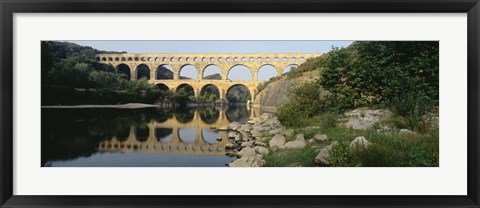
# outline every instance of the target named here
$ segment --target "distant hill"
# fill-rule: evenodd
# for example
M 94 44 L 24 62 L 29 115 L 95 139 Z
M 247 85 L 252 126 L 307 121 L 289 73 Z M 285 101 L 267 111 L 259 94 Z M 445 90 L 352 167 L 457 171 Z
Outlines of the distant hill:
M 209 75 L 204 77 L 203 79 L 214 80 L 219 80 L 221 79 L 221 75 L 217 73 L 215 74 Z

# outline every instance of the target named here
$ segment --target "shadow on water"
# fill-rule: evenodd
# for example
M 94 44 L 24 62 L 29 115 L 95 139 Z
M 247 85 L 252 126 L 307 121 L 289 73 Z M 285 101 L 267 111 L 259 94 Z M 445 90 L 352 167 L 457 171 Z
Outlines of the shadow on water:
M 98 108 L 82 109 L 42 109 L 41 122 L 41 163 L 42 167 L 57 166 L 73 166 L 78 167 L 101 166 L 116 166 L 120 167 L 137 166 L 180 167 L 191 166 L 195 167 L 222 166 L 230 160 L 225 154 L 224 147 L 228 142 L 225 132 L 221 132 L 214 130 L 233 121 L 244 122 L 250 117 L 250 110 L 245 106 L 231 106 L 226 109 L 204 108 L 195 109 L 191 108 L 176 109 L 172 111 L 154 108 L 136 109 L 102 109 Z

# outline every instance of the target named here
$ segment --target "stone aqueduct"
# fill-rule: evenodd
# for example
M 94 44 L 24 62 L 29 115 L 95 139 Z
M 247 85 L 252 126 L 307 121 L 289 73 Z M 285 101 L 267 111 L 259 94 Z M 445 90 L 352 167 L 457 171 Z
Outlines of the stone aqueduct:
M 210 85 L 216 86 L 220 93 L 220 99 L 224 99 L 228 91 L 232 86 L 241 85 L 245 86 L 249 90 L 252 100 L 256 94 L 256 88 L 261 81 L 258 80 L 258 75 L 261 68 L 268 65 L 274 67 L 278 75 L 282 74 L 287 66 L 294 65 L 299 65 L 309 58 L 322 55 L 318 53 L 279 53 L 257 54 L 133 54 L 123 53 L 121 54 L 98 54 L 96 57 L 98 62 L 106 64 L 112 65 L 117 72 L 119 66 L 124 65 L 128 66 L 130 79 L 137 79 L 139 72 L 139 66 L 143 65 L 147 67 L 150 75 L 148 82 L 154 85 L 162 84 L 166 86 L 171 90 L 176 90 L 182 86 L 189 85 L 194 89 L 195 97 L 199 97 L 203 88 Z M 249 69 L 252 76 L 252 80 L 245 81 L 241 80 L 227 80 L 230 70 L 236 66 L 244 66 Z M 204 72 L 206 68 L 213 65 L 217 66 L 220 70 L 221 80 L 203 79 Z M 172 66 L 173 79 L 157 79 L 156 75 L 159 68 L 166 65 Z M 194 66 L 197 74 L 197 79 L 180 79 L 180 74 L 183 68 L 190 65 Z

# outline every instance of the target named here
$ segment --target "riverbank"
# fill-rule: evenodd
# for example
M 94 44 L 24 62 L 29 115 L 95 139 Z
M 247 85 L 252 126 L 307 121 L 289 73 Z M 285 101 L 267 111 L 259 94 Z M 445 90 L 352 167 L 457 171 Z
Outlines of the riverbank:
M 230 143 L 225 147 L 227 155 L 236 158 L 227 165 L 231 167 L 314 167 L 318 166 L 351 167 L 438 167 L 438 129 L 428 134 L 423 134 L 405 129 L 384 126 L 366 125 L 349 126 L 353 119 L 358 119 L 356 115 L 347 114 L 336 116 L 327 116 L 313 119 L 308 126 L 296 128 L 287 128 L 280 123 L 277 117 L 267 112 L 258 117 L 251 119 L 244 123 L 234 122 L 220 128 L 220 130 L 227 130 Z M 367 111 L 365 116 L 359 122 L 371 122 L 376 115 L 376 111 Z M 385 115 L 378 123 L 390 118 Z
M 128 109 L 148 108 L 157 107 L 159 107 L 159 105 L 148 104 L 140 103 L 126 103 L 128 104 L 109 105 L 66 105 L 46 106 L 42 106 L 42 108 L 49 108 L 53 109 L 58 108 L 109 108 Z

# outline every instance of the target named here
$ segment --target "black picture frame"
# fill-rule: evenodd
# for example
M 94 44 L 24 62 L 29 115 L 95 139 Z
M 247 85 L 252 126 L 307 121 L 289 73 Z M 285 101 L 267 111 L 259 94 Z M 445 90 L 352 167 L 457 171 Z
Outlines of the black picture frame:
M 0 0 L 1 20 L 1 34 L 0 112 L 1 118 L 0 135 L 0 153 L 1 157 L 0 172 L 0 201 L 1 207 L 184 207 L 371 207 L 375 206 L 388 207 L 479 207 L 479 130 L 478 126 L 479 110 L 479 32 L 480 6 L 478 0 L 411 0 L 407 1 L 393 0 L 339 0 L 335 1 L 327 0 L 258 0 L 254 1 L 234 0 L 225 1 L 219 0 L 88 0 L 81 1 L 77 0 Z M 37 196 L 13 195 L 13 119 L 13 39 L 13 13 L 118 13 L 192 13 L 210 12 L 217 13 L 221 12 L 254 13 L 262 12 L 269 13 L 378 13 L 468 13 L 468 153 L 468 194 L 464 196 L 313 196 L 157 196 Z

